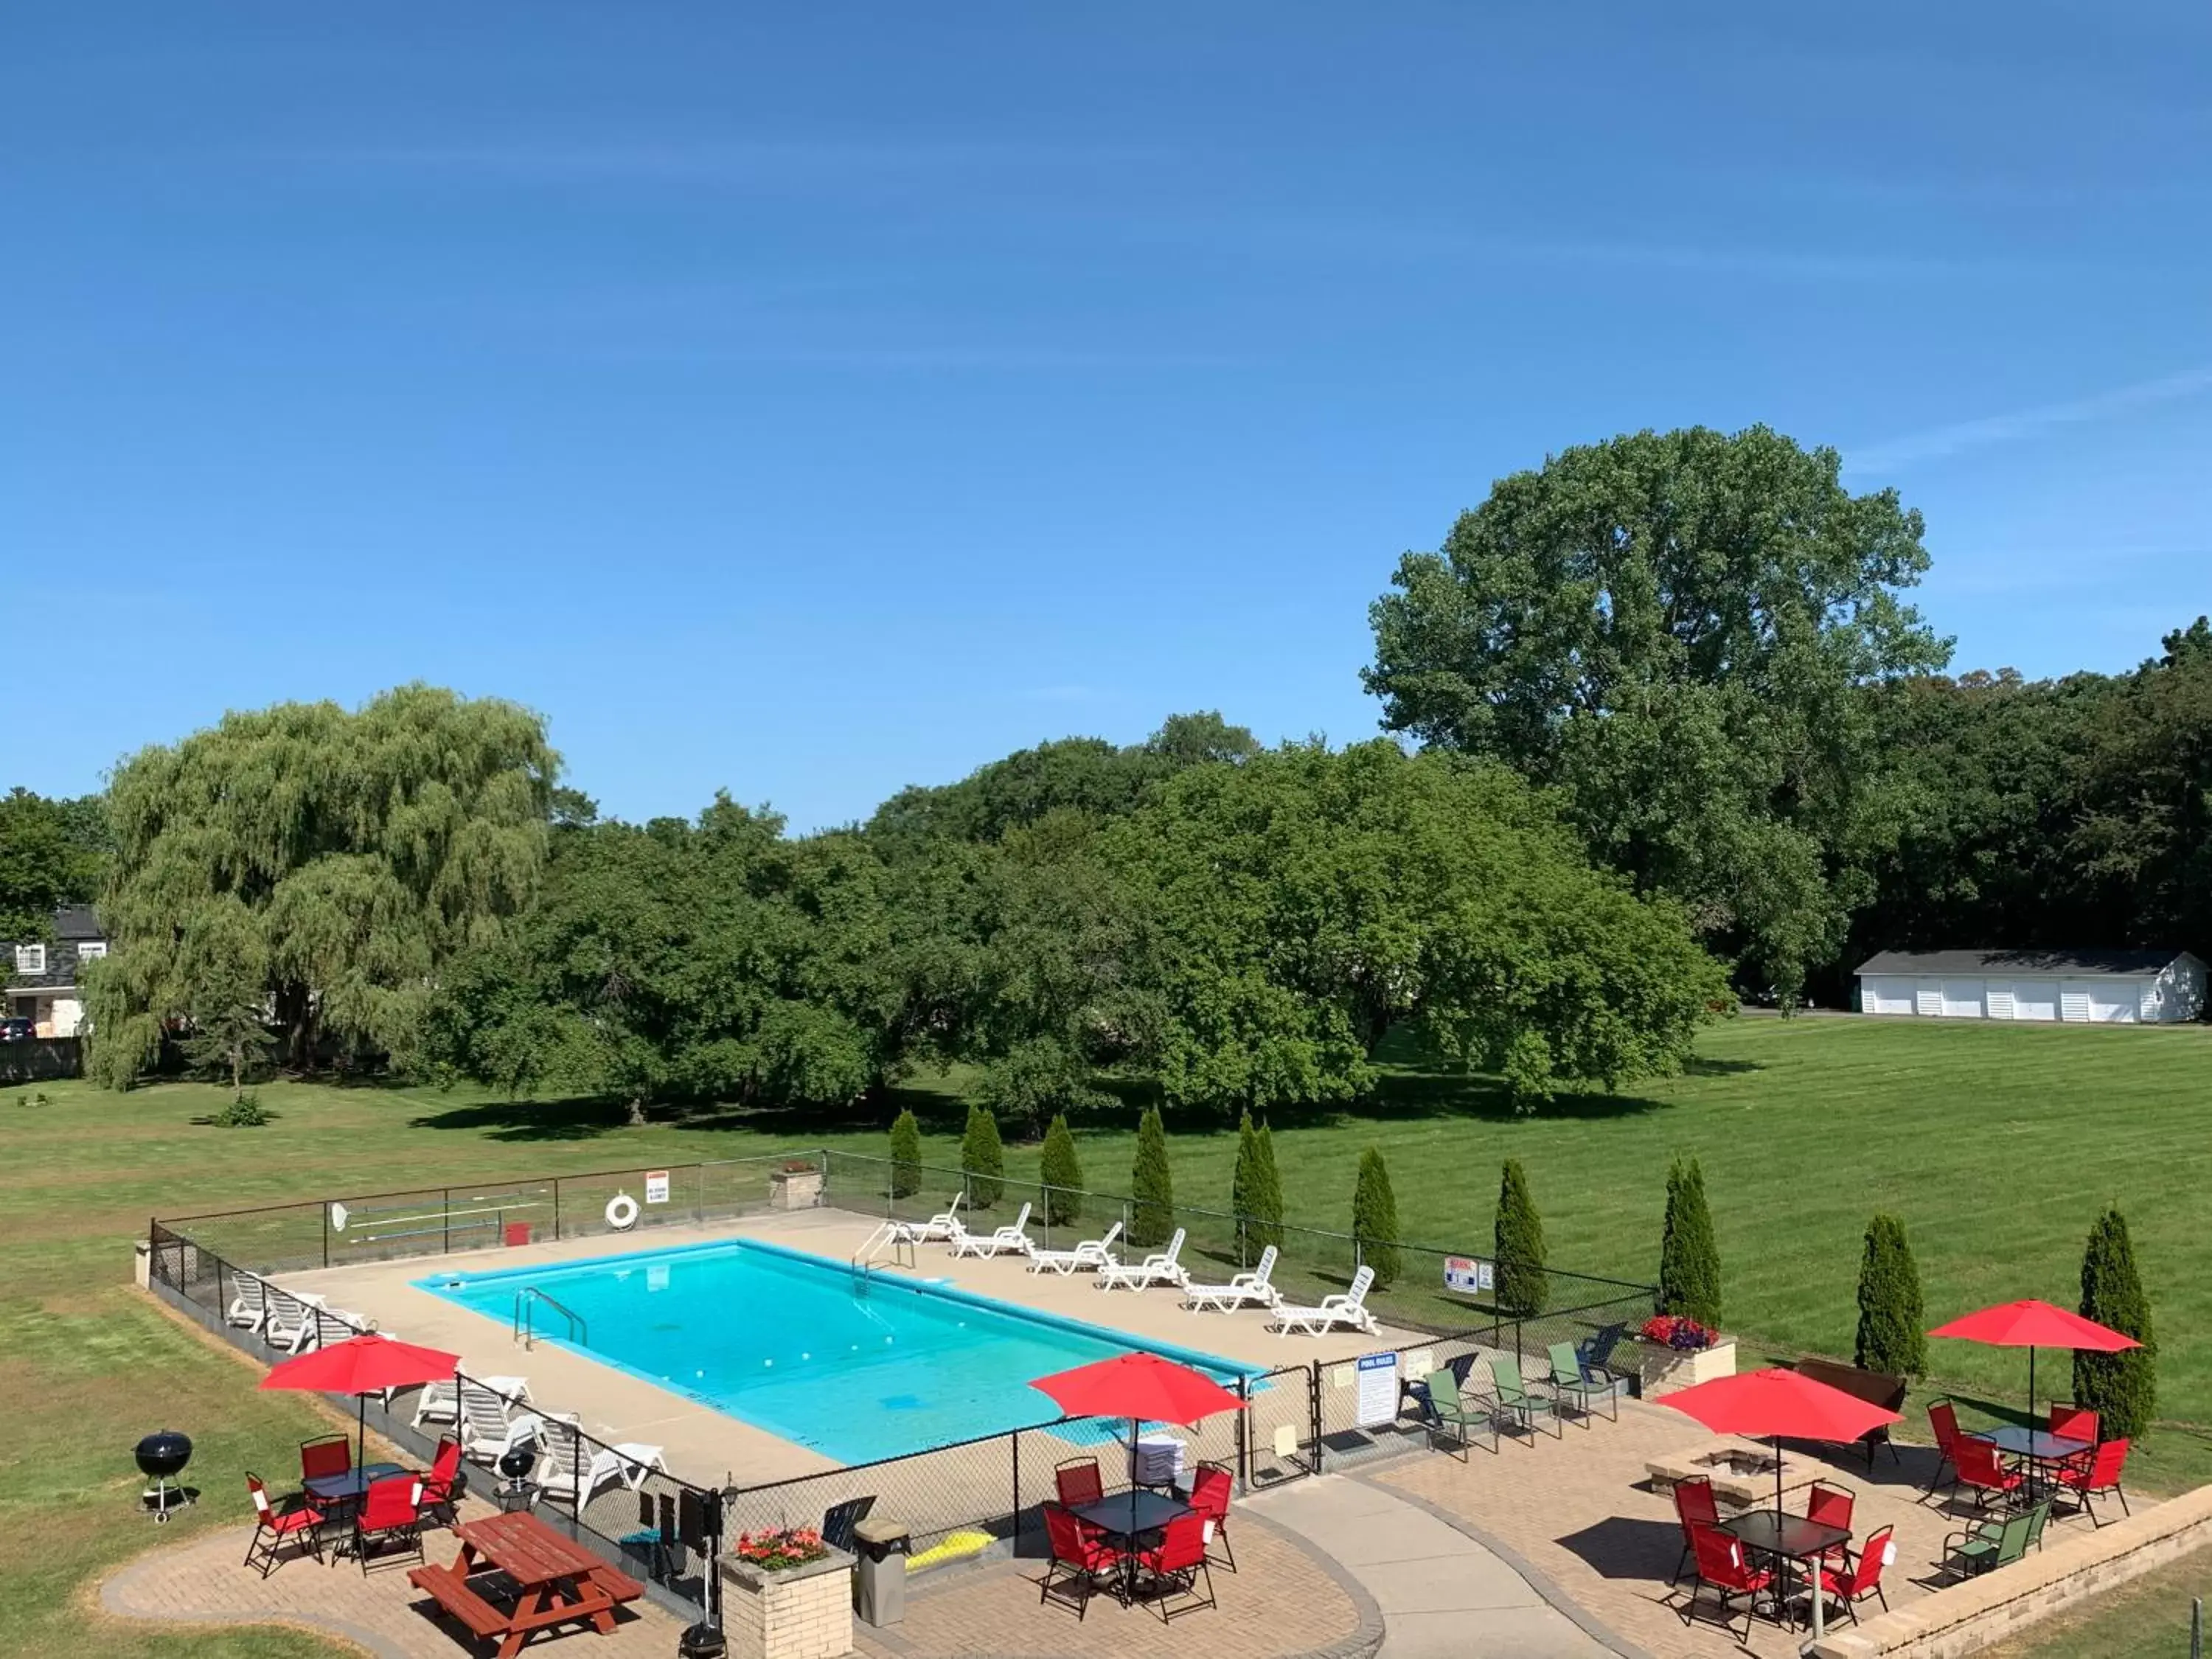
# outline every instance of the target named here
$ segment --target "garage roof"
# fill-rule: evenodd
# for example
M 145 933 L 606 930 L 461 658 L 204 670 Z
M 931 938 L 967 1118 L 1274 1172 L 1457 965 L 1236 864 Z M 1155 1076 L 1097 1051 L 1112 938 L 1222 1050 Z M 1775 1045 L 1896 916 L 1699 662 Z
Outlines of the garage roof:
M 1989 972 L 2019 974 L 2137 977 L 2158 974 L 2185 953 L 2172 950 L 2079 950 L 2025 948 L 2002 951 L 1883 951 L 1869 958 L 1855 971 L 1858 974 L 1977 974 Z

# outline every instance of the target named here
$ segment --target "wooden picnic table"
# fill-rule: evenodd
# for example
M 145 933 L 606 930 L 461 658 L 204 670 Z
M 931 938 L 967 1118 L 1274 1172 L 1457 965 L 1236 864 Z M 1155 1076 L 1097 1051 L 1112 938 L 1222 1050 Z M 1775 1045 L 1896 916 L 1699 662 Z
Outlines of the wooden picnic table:
M 410 1569 L 409 1579 L 480 1638 L 499 1637 L 498 1659 L 514 1659 L 531 1633 L 557 1625 L 588 1620 L 600 1633 L 613 1633 L 615 1606 L 641 1597 L 644 1588 L 635 1579 L 526 1511 L 466 1522 L 453 1529 L 462 1543 L 461 1553 L 452 1567 L 427 1565 Z M 495 1571 L 511 1579 L 515 1589 L 514 1606 L 504 1611 L 470 1582 L 471 1575 Z

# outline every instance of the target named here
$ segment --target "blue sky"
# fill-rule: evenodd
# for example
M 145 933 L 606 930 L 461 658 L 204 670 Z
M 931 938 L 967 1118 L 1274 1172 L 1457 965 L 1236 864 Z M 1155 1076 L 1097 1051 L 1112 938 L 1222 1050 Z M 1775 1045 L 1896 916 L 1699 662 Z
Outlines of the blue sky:
M 718 786 L 817 826 L 1052 734 L 1139 738 L 1170 710 L 1216 707 L 1267 737 L 1370 734 L 1365 611 L 1403 549 L 1431 546 L 1498 474 L 1625 428 L 1760 422 L 1844 451 L 1856 487 L 1893 484 L 1926 514 L 1936 568 L 1920 601 L 1966 665 L 2124 668 L 2212 599 L 2212 11 L 2192 6 L 1012 5 L 163 4 L 21 10 L 0 61 L 0 580 L 21 627 L 1 781 L 79 792 L 122 754 L 244 707 L 428 679 L 544 710 L 575 782 L 625 816 L 696 810 Z

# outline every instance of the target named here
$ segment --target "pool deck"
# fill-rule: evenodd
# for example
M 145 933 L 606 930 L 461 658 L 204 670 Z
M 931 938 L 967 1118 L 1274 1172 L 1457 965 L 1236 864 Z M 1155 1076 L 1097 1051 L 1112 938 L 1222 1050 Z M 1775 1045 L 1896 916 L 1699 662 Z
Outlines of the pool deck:
M 392 1336 L 458 1352 L 470 1374 L 526 1376 L 539 1407 L 580 1413 L 584 1432 L 609 1442 L 642 1442 L 662 1446 L 670 1469 L 689 1479 L 750 1485 L 830 1470 L 837 1462 L 725 1413 L 580 1354 L 542 1342 L 526 1352 L 513 1336 L 507 1322 L 476 1313 L 410 1282 L 437 1273 L 501 1271 L 748 1237 L 818 1255 L 842 1268 L 877 1227 L 872 1217 L 825 1207 L 750 1217 L 703 1226 L 665 1225 L 641 1231 L 276 1275 L 284 1288 L 324 1294 L 331 1306 L 364 1316 Z M 953 1259 L 947 1247 L 926 1243 L 915 1268 L 878 1268 L 888 1276 L 938 1279 L 1008 1304 L 1261 1367 L 1340 1358 L 1419 1340 L 1386 1327 L 1380 1338 L 1346 1331 L 1322 1338 L 1276 1336 L 1259 1312 L 1194 1315 L 1165 1287 L 1141 1292 L 1101 1292 L 1091 1274 L 1030 1273 L 1019 1256 Z M 1050 1416 L 1050 1404 L 1040 1395 L 1038 1422 Z

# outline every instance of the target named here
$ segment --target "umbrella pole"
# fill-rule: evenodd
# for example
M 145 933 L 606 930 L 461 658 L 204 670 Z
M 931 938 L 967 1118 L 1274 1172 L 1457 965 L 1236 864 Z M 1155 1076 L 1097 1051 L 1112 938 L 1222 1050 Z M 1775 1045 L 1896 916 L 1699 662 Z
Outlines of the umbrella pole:
M 356 1474 L 365 1468 L 365 1395 L 357 1395 L 357 1435 L 356 1455 L 355 1464 Z

